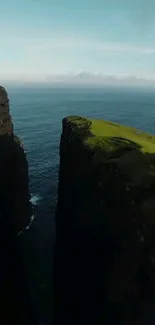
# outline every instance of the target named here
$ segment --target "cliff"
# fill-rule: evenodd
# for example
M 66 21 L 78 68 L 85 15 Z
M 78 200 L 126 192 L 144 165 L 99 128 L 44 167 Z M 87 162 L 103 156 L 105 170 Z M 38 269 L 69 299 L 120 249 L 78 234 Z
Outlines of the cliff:
M 58 196 L 58 201 L 56 215 L 55 275 L 55 324 L 124 324 L 147 324 L 150 319 L 150 324 L 154 323 L 155 315 L 150 314 L 154 308 L 155 286 L 155 247 L 154 243 L 155 229 L 155 138 L 138 130 L 107 121 L 94 120 L 78 117 L 68 117 L 63 120 L 63 128 L 60 147 L 60 162 Z
M 14 135 L 13 126 L 10 114 L 9 101 L 8 96 L 4 88 L 0 87 L 0 171 L 1 175 L 0 180 L 0 188 L 1 210 L 2 215 L 7 213 L 7 218 L 3 218 L 5 222 L 6 221 L 13 227 L 15 232 L 17 233 L 25 228 L 29 224 L 31 217 L 33 213 L 32 206 L 30 202 L 29 186 L 28 173 L 28 165 L 25 154 L 23 146 L 21 141 L 18 137 Z
M 0 87 L 0 257 L 1 261 L 0 274 L 0 290 L 1 298 L 0 321 L 1 324 L 9 324 L 13 323 L 18 324 L 36 324 L 34 313 L 31 303 L 31 301 L 23 259 L 22 252 L 18 239 L 17 234 L 25 228 L 30 222 L 33 212 L 32 206 L 30 202 L 29 186 L 28 181 L 28 166 L 25 153 L 20 139 L 14 135 L 12 120 L 10 114 L 9 100 L 6 90 L 2 87 Z

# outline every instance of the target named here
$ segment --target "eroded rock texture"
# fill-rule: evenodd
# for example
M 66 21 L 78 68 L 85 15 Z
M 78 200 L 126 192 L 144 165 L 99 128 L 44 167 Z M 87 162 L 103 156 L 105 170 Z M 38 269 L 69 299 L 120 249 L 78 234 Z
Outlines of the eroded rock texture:
M 74 324 L 117 324 L 121 325 L 132 324 L 153 324 L 155 320 L 154 310 L 155 288 L 155 176 L 155 137 L 146 134 L 139 131 L 110 122 L 90 120 L 78 117 L 68 117 L 63 120 L 63 128 L 60 147 L 60 163 L 58 197 L 56 216 L 55 274 L 55 324 L 69 325 Z
M 6 90 L 2 87 L 0 87 L 0 264 L 0 298 L 1 302 L 0 311 L 0 324 L 31 324 L 37 324 L 35 315 L 32 307 L 28 283 L 23 260 L 22 252 L 16 235 L 25 228 L 30 222 L 33 213 L 32 206 L 30 202 L 30 198 L 28 182 L 28 166 L 25 153 L 20 139 L 14 135 L 12 120 L 10 115 L 9 100 Z

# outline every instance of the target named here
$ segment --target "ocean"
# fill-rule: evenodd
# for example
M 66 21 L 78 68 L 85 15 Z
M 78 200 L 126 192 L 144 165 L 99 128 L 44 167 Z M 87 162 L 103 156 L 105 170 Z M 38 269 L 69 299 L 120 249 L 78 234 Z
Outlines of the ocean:
M 32 291 L 32 296 L 40 318 L 46 322 L 51 321 L 53 312 L 52 284 L 52 259 L 54 239 L 54 215 L 57 197 L 58 172 L 59 164 L 59 146 L 63 117 L 70 115 L 78 115 L 109 120 L 138 128 L 153 134 L 155 134 L 155 91 L 152 89 L 131 88 L 89 87 L 62 87 L 46 86 L 21 87 L 9 85 L 7 88 L 10 100 L 11 112 L 13 119 L 15 133 L 23 139 L 29 165 L 30 190 L 32 195 L 32 201 L 35 207 L 35 218 L 29 230 L 26 230 L 22 236 L 22 241 L 27 261 L 30 280 L 30 284 Z

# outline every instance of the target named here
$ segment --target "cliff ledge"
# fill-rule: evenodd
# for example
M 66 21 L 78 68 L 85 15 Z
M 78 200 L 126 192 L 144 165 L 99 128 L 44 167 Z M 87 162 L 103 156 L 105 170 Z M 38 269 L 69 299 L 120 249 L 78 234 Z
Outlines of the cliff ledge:
M 56 324 L 112 324 L 147 324 L 148 319 L 155 296 L 155 209 L 155 137 L 138 130 L 107 121 L 87 119 L 80 117 L 68 117 L 63 119 L 63 128 L 60 147 L 60 162 L 58 196 L 58 201 L 56 215 L 55 275 L 55 314 Z

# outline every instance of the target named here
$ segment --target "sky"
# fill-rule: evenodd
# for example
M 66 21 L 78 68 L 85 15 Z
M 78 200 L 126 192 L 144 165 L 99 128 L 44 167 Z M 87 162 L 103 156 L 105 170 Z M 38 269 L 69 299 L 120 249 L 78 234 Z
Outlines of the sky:
M 99 73 L 106 75 L 123 76 L 134 76 L 142 78 L 155 79 L 155 0 L 10 0 L 4 1 L 0 0 L 0 10 L 1 14 L 0 25 L 0 80 L 6 79 L 10 80 L 13 79 L 34 80 L 39 78 L 43 80 L 48 76 L 52 75 L 77 74 L 82 72 Z

